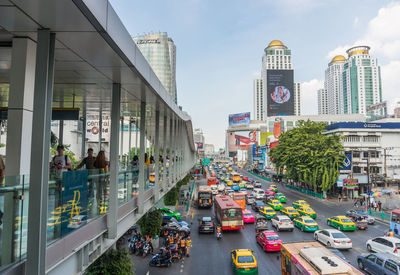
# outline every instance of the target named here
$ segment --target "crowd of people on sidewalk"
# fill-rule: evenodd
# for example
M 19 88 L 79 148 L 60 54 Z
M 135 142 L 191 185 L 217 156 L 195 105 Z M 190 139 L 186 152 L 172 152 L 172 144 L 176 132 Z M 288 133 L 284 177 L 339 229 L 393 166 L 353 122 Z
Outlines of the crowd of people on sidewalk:
M 372 209 L 372 210 L 381 212 L 382 210 L 382 202 L 380 201 L 377 202 L 372 198 L 371 197 L 369 201 L 368 198 L 363 197 L 361 198 L 355 198 L 353 202 L 353 206 L 356 208 L 363 207 L 367 206 Z M 339 201 L 340 203 L 340 199 L 339 197 Z

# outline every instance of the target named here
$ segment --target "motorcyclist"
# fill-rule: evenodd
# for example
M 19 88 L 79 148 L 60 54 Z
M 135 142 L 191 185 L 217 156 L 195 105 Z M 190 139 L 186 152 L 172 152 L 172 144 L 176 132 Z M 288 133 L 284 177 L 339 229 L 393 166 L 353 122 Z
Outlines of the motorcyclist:
M 394 237 L 394 233 L 393 233 L 392 229 L 388 229 L 390 230 L 384 235 L 387 237 Z
M 219 237 L 222 237 L 222 229 L 220 225 L 217 225 L 216 229 L 217 231 L 216 230 L 217 235 L 217 239 Z
M 180 241 L 180 248 L 181 254 L 183 257 L 186 253 L 186 243 L 185 239 L 182 238 Z

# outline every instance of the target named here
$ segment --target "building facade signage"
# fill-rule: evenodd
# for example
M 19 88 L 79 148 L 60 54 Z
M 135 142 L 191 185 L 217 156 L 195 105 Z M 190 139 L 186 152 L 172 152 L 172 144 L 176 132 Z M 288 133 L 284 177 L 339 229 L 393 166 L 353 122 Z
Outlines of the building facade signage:
M 346 171 L 350 172 L 351 171 L 352 161 L 352 157 L 351 153 L 345 153 L 345 158 L 342 164 L 339 168 L 340 171 L 342 172 L 346 172 Z
M 89 114 L 87 115 L 86 126 L 86 140 L 89 142 L 99 142 L 99 136 L 100 126 L 99 115 L 97 114 Z M 109 115 L 103 115 L 102 124 L 102 142 L 109 142 L 110 138 L 110 119 Z
M 294 77 L 293 70 L 267 70 L 267 85 L 266 89 L 267 105 L 267 116 L 291 115 L 295 115 L 294 98 Z

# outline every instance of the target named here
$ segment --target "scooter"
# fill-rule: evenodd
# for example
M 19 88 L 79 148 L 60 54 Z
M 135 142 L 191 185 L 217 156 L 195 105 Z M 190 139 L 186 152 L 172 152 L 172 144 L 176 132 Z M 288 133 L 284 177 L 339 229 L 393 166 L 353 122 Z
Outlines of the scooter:
M 170 254 L 169 256 L 163 255 L 159 253 L 155 255 L 154 255 L 150 261 L 149 264 L 149 266 L 162 267 L 170 267 L 172 263 Z
M 142 241 L 138 241 L 135 247 L 136 248 L 135 255 L 140 256 L 143 254 L 143 250 L 144 242 Z
M 216 232 L 216 236 L 217 240 L 223 239 L 222 238 L 222 230 L 217 230 Z
M 146 241 L 143 247 L 143 257 L 145 257 L 150 253 L 151 249 L 151 247 L 150 243 Z
M 177 244 L 172 244 L 170 248 L 171 250 L 171 260 L 172 262 L 176 262 L 180 260 L 181 258 L 181 254 L 179 250 L 178 251 L 178 247 Z

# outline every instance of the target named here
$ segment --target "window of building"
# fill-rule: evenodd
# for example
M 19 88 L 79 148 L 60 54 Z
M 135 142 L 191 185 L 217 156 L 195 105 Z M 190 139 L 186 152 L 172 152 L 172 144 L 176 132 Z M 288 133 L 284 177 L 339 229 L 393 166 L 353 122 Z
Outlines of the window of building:
M 361 173 L 361 167 L 357 166 L 353 166 L 353 173 Z

